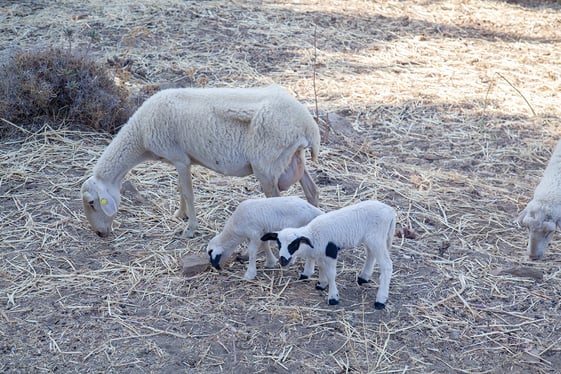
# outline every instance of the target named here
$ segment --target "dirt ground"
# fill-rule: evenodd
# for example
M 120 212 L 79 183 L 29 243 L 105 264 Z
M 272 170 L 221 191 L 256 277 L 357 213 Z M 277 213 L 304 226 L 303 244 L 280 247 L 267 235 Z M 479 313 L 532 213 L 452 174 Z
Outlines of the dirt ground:
M 378 199 L 396 208 L 399 224 L 417 237 L 396 237 L 392 250 L 394 271 L 386 310 L 374 310 L 378 271 L 370 284 L 358 287 L 355 280 L 365 258 L 362 248 L 346 250 L 339 258 L 337 280 L 341 298 L 339 306 L 328 306 L 326 292 L 314 289 L 314 282 L 297 281 L 302 262 L 288 269 L 264 270 L 261 257 L 255 281 L 242 279 L 247 265 L 242 253 L 220 272 L 209 270 L 192 277 L 181 276 L 180 261 L 184 255 L 200 253 L 238 203 L 249 197 L 262 196 L 256 178 L 227 178 L 197 166 L 192 173 L 201 228 L 193 240 L 178 236 L 186 223 L 172 217 L 178 203 L 176 170 L 162 163 L 143 163 L 125 177 L 134 187 L 125 191 L 112 236 L 99 239 L 86 223 L 78 191 L 112 136 L 49 126 L 37 132 L 26 132 L 24 123 L 9 125 L 21 128 L 20 137 L 4 141 L 0 148 L 0 372 L 323 373 L 512 373 L 557 373 L 561 364 L 561 255 L 558 234 L 553 239 L 543 260 L 530 262 L 526 254 L 527 231 L 513 222 L 532 195 L 561 132 L 561 5 L 552 1 L 453 0 L 449 1 L 122 1 L 21 1 L 0 3 L 0 50 L 68 45 L 64 29 L 72 28 L 74 48 L 84 47 L 91 30 L 98 34 L 91 53 L 110 68 L 126 73 L 124 83 L 132 93 L 150 93 L 166 87 L 256 86 L 276 83 L 285 87 L 312 110 L 320 108 L 323 139 L 318 163 L 309 166 L 321 192 L 321 209 L 330 210 L 368 199 Z M 299 185 L 286 193 L 304 196 Z

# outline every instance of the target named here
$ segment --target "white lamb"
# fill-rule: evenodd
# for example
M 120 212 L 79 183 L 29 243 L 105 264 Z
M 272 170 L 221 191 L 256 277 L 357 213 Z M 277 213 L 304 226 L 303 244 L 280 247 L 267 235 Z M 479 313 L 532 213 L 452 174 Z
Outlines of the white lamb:
M 545 253 L 546 248 L 556 228 L 561 226 L 561 140 L 557 145 L 550 159 L 540 182 L 534 192 L 533 198 L 517 218 L 518 223 L 529 229 L 529 237 L 527 251 L 530 259 L 535 260 L 542 258 Z
M 300 228 L 286 228 L 277 233 L 271 232 L 263 236 L 261 240 L 276 240 L 280 249 L 279 253 L 281 266 L 288 266 L 294 257 L 299 256 L 315 261 L 319 268 L 319 280 L 315 288 L 322 290 L 329 286 L 328 297 L 328 304 L 334 305 L 339 303 L 339 296 L 335 281 L 337 257 L 339 250 L 365 244 L 367 251 L 366 263 L 357 279 L 359 285 L 369 282 L 376 260 L 380 266 L 380 283 L 376 298 L 375 309 L 383 309 L 388 298 L 390 280 L 392 275 L 393 267 L 389 252 L 395 231 L 396 221 L 395 211 L 389 206 L 378 201 L 366 201 L 326 213 L 315 218 L 308 224 Z M 313 266 L 309 266 L 302 274 L 301 278 L 308 278 L 313 270 Z
M 248 246 L 249 262 L 248 268 L 244 276 L 247 279 L 254 279 L 256 275 L 256 260 L 258 249 L 263 248 L 266 254 L 265 268 L 273 268 L 277 261 L 267 243 L 259 240 L 265 233 L 282 229 L 288 227 L 301 227 L 323 212 L 299 197 L 280 197 L 249 199 L 241 202 L 226 222 L 223 231 L 210 240 L 207 249 L 213 267 L 220 269 L 221 260 L 229 257 L 238 246 L 245 240 L 249 240 Z M 312 266 L 313 273 L 313 263 L 306 262 L 306 268 Z
M 281 87 L 273 85 L 265 88 L 219 88 L 199 89 L 195 88 L 163 90 L 148 99 L 134 114 L 103 153 L 93 169 L 93 175 L 83 183 L 81 191 L 86 216 L 93 229 L 101 236 L 107 236 L 111 231 L 112 222 L 120 203 L 120 186 L 124 177 L 135 165 L 148 160 L 157 160 L 169 162 L 177 168 L 180 190 L 180 206 L 175 215 L 182 218 L 189 214 L 189 223 L 183 232 L 184 236 L 192 237 L 198 226 L 195 209 L 190 168 L 194 164 L 201 165 L 222 174 L 232 176 L 246 176 L 253 173 L 259 181 L 266 196 L 277 196 L 295 182 L 300 181 L 307 200 L 316 206 L 318 202 L 318 190 L 305 167 L 304 151 L 310 147 L 312 159 L 317 160 L 320 138 L 318 126 L 306 108 Z

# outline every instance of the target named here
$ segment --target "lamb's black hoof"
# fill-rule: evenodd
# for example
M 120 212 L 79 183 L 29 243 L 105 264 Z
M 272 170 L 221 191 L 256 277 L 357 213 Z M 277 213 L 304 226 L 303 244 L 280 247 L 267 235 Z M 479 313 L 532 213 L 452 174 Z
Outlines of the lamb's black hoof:
M 376 310 L 380 310 L 385 309 L 385 305 L 384 303 L 376 302 L 375 302 L 374 306 Z
M 299 280 L 308 280 L 309 278 L 307 275 L 301 274 L 299 278 Z
M 329 299 L 328 302 L 329 305 L 335 305 L 339 304 L 339 300 L 335 299 Z
M 327 287 L 328 286 L 322 287 L 320 283 L 318 282 L 315 287 L 318 290 L 325 290 Z
M 360 277 L 357 277 L 357 281 L 358 285 L 362 285 L 363 284 L 371 282 L 368 280 L 366 280 Z

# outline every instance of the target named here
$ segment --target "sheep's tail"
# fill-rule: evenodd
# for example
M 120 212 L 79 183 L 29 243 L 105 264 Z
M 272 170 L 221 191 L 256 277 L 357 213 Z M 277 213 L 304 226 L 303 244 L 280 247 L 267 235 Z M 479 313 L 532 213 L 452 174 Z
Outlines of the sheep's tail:
M 307 140 L 308 142 L 308 147 L 310 148 L 311 152 L 311 157 L 313 162 L 317 162 L 319 152 L 320 140 L 319 130 L 316 125 L 315 131 L 311 134 L 309 135 Z
M 319 150 L 319 144 L 312 144 L 311 151 L 311 157 L 313 162 L 317 162 Z

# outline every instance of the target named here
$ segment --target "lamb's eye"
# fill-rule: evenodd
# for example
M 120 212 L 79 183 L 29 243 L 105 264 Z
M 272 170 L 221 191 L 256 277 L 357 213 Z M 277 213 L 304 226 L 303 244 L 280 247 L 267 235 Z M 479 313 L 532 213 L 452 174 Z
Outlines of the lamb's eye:
M 94 201 L 92 200 L 90 201 L 88 201 L 88 203 L 91 209 L 95 211 Z

